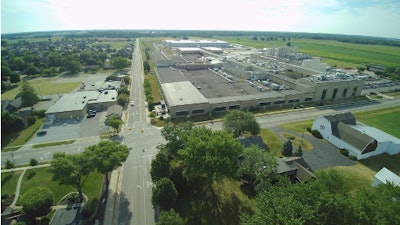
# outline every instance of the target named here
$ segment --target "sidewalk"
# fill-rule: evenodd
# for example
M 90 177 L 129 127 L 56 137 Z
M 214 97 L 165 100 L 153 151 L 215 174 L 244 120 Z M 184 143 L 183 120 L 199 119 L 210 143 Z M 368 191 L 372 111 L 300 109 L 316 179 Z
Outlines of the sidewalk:
M 120 178 L 122 174 L 122 167 L 119 167 L 111 172 L 110 177 L 110 182 L 108 188 L 108 193 L 105 210 L 103 225 L 115 225 L 117 224 L 118 214 L 118 207 L 120 187 L 120 182 L 121 182 Z

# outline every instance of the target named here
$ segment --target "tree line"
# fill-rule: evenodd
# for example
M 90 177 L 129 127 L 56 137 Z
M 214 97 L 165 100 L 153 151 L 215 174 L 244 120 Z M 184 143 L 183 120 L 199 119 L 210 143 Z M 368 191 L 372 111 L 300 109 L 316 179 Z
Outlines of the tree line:
M 128 38 L 130 39 L 144 37 L 170 37 L 174 38 L 194 36 L 208 38 L 223 36 L 231 36 L 235 37 L 246 36 L 260 36 L 278 38 L 294 38 L 305 39 L 328 40 L 335 40 L 343 42 L 362 44 L 382 45 L 395 46 L 400 46 L 400 39 L 390 38 L 376 37 L 356 35 L 330 34 L 318 33 L 296 32 L 285 32 L 263 31 L 224 31 L 202 30 L 117 30 L 119 31 L 111 30 L 99 30 L 97 31 L 75 31 L 62 32 L 64 37 L 69 38 L 100 38 L 104 37 L 111 38 Z M 32 32 L 28 33 L 4 34 L 1 38 L 12 39 L 22 39 L 28 37 L 52 38 L 54 34 L 61 35 L 61 32 Z

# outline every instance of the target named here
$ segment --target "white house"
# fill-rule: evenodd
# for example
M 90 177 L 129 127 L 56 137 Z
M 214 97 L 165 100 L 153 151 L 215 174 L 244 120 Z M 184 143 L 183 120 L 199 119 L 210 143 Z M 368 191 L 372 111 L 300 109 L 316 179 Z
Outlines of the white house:
M 384 167 L 374 176 L 374 182 L 373 180 L 372 186 L 375 187 L 379 185 L 380 184 L 385 184 L 389 182 L 396 186 L 399 186 L 400 188 L 400 176 L 397 175 L 391 171 Z
M 346 113 L 336 114 L 325 116 L 321 116 L 316 119 L 313 124 L 312 129 L 317 130 L 321 133 L 322 137 L 340 149 L 347 149 L 350 155 L 354 155 L 358 159 L 362 159 L 379 154 L 386 153 L 392 155 L 400 153 L 400 139 L 397 138 L 373 127 L 366 126 L 358 124 L 354 116 L 349 112 Z

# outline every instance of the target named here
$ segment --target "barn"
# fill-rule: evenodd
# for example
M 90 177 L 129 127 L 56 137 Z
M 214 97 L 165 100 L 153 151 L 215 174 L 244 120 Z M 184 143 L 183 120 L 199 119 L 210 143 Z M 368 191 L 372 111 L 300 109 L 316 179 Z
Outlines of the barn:
M 378 129 L 357 123 L 354 115 L 349 112 L 345 113 L 336 114 L 318 117 L 314 122 L 312 128 L 313 130 L 317 130 L 321 133 L 322 137 L 338 148 L 348 150 L 350 155 L 357 157 L 357 159 L 362 159 L 385 153 L 392 155 L 400 153 L 400 140 L 397 138 Z

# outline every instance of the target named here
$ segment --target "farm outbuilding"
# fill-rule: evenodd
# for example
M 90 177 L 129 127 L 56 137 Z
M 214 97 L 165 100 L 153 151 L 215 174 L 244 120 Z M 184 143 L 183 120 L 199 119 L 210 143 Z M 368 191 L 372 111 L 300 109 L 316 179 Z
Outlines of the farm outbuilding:
M 322 137 L 340 149 L 345 149 L 349 151 L 349 154 L 357 157 L 357 159 L 362 159 L 377 155 L 384 153 L 388 153 L 390 155 L 400 153 L 400 140 L 397 138 L 378 129 L 364 125 L 358 124 L 354 116 L 349 112 L 346 113 L 336 114 L 325 116 L 321 116 L 316 119 L 313 124 L 312 129 L 317 130 L 321 133 Z
M 375 187 L 381 184 L 391 183 L 396 186 L 399 186 L 400 188 L 400 176 L 397 175 L 388 169 L 384 167 L 374 176 L 374 179 L 372 185 L 374 187 Z

